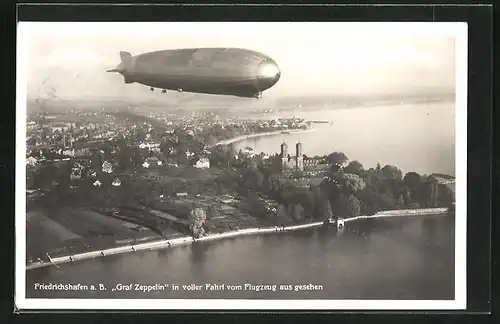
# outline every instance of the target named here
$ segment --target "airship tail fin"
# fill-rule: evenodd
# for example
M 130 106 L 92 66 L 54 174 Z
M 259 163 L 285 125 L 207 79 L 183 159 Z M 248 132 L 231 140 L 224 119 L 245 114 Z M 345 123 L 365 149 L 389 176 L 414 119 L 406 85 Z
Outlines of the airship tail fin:
M 120 54 L 121 61 L 125 70 L 128 70 L 132 68 L 132 56 L 129 52 L 121 51 Z

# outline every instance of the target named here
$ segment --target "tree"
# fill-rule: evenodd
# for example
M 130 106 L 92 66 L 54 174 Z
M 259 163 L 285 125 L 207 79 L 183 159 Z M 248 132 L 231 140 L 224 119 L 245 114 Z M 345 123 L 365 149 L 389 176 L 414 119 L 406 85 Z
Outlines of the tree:
M 454 202 L 455 202 L 453 190 L 449 187 L 443 184 L 439 184 L 441 185 L 438 185 L 438 198 L 437 196 L 438 202 L 438 206 L 453 208 L 454 208 Z
M 361 204 L 361 212 L 364 214 L 368 215 L 372 215 L 380 211 L 380 207 L 379 198 L 376 191 L 373 190 L 372 187 L 368 186 L 361 191 L 357 193 L 358 197 L 360 198 Z
M 36 185 L 35 172 L 34 168 L 29 165 L 27 165 L 26 170 L 26 188 L 29 189 L 35 188 L 37 187 Z
M 393 180 L 402 180 L 402 172 L 396 166 L 386 165 L 381 170 L 382 173 L 384 177 Z
M 212 146 L 216 144 L 217 142 L 217 138 L 211 134 L 209 134 L 205 139 L 205 143 L 210 146 Z
M 409 172 L 405 174 L 403 181 L 410 190 L 412 190 L 419 187 L 420 186 L 422 181 L 421 177 L 418 173 L 414 172 Z
M 332 206 L 333 212 L 336 217 L 342 218 L 359 216 L 361 209 L 361 204 L 358 198 L 351 194 L 352 195 L 341 194 L 336 200 L 335 202 L 332 202 Z
M 410 205 L 412 202 L 412 194 L 410 189 L 406 186 L 404 186 L 401 194 L 403 199 L 404 205 Z
M 267 181 L 267 188 L 269 191 L 271 196 L 278 200 L 282 199 L 283 196 L 285 192 L 286 182 L 282 178 L 277 175 L 271 175 Z
M 285 222 L 288 220 L 287 210 L 285 206 L 282 204 L 278 204 L 276 211 L 277 218 L 278 222 L 284 223 Z
M 301 178 L 305 176 L 303 175 L 305 175 L 303 171 L 299 170 L 295 170 L 293 173 L 293 177 L 296 178 Z
M 402 192 L 399 196 L 397 203 L 397 206 L 400 208 L 405 206 L 405 201 L 403 193 Z
M 143 159 L 139 147 L 134 147 L 132 150 L 131 154 L 132 158 L 132 163 L 134 166 L 135 167 L 142 165 Z
M 332 164 L 341 164 L 341 165 L 345 164 L 348 160 L 347 156 L 344 153 L 340 152 L 333 152 L 327 156 L 327 161 Z
M 35 146 L 37 142 L 37 141 L 36 137 L 31 137 L 27 139 L 26 144 L 28 146 Z
M 304 209 L 302 205 L 298 203 L 292 205 L 292 218 L 295 222 L 299 222 L 302 220 L 303 216 Z
M 253 191 L 249 191 L 248 196 L 245 203 L 245 207 L 247 211 L 248 212 L 253 216 L 257 217 L 258 218 L 265 218 L 269 215 L 267 210 L 262 202 L 258 199 L 257 195 Z
M 350 173 L 354 174 L 361 175 L 364 171 L 363 165 L 358 161 L 351 161 L 344 170 L 346 173 Z
M 309 201 L 307 196 L 308 190 L 304 188 L 296 187 L 295 185 L 291 184 L 289 186 L 285 186 L 283 192 L 283 193 L 280 198 L 284 202 L 288 204 L 296 204 L 307 205 Z
M 347 196 L 343 194 L 339 194 L 338 196 L 334 198 L 335 199 L 330 198 L 330 202 L 332 209 L 333 214 L 338 218 L 346 218 L 348 214 L 348 205 Z
M 423 179 L 422 178 L 422 183 L 420 187 L 419 193 L 420 193 L 418 202 L 424 207 L 435 207 L 437 200 L 437 184 L 438 186 L 436 179 L 433 177 L 427 177 Z
M 316 200 L 314 194 L 312 190 L 308 190 L 303 193 L 302 205 L 304 208 L 307 215 L 311 218 L 315 218 L 315 215 L 317 212 Z
M 93 170 L 98 173 L 102 171 L 102 165 L 104 161 L 104 157 L 102 153 L 99 151 L 95 151 L 92 156 L 91 161 L 92 170 Z
M 190 211 L 189 216 L 189 228 L 192 234 L 195 238 L 198 238 L 204 235 L 205 232 L 203 226 L 206 219 L 206 213 L 203 209 L 199 208 L 194 208 Z
M 365 182 L 359 175 L 350 173 L 344 173 L 340 179 L 340 186 L 344 188 L 347 192 L 354 193 L 358 191 L 362 190 L 366 187 L 366 183 Z
M 324 211 L 323 218 L 328 219 L 334 216 L 332 209 L 331 204 L 329 200 L 325 200 L 324 205 Z
M 52 180 L 56 180 L 58 184 L 58 190 L 59 188 L 58 194 L 62 195 L 67 193 L 67 189 L 69 189 L 70 185 L 70 176 L 72 172 L 72 166 L 69 161 L 65 163 L 64 163 L 58 167 L 56 167 L 57 176 Z
M 316 219 L 323 219 L 326 211 L 325 210 L 325 205 L 328 200 L 327 198 L 320 188 L 316 186 L 312 186 L 310 190 L 310 194 L 313 199 L 314 211 L 311 216 Z
M 250 169 L 245 169 L 245 171 L 242 176 L 242 183 L 241 183 L 244 188 L 249 189 L 255 191 L 259 191 L 262 187 L 264 181 L 264 177 L 260 170 L 256 168 L 252 168 Z
M 418 173 L 414 172 L 407 172 L 403 179 L 403 182 L 408 189 L 410 194 L 410 199 L 407 200 L 407 204 L 411 203 L 411 199 L 415 200 L 419 200 L 420 196 L 421 196 L 422 182 L 422 178 Z
M 381 193 L 379 194 L 379 198 L 380 210 L 387 210 L 394 209 L 397 203 L 392 193 L 386 193 Z
M 334 215 L 333 213 L 331 204 L 329 200 L 325 199 L 324 200 L 323 199 L 318 207 L 318 211 L 316 215 L 316 219 L 321 220 L 332 218 Z
M 350 195 L 347 200 L 348 203 L 348 207 L 347 214 L 349 217 L 355 217 L 360 215 L 361 206 L 360 203 L 359 199 L 354 196 L 355 195 Z
M 124 144 L 120 146 L 119 155 L 119 159 L 118 166 L 119 170 L 123 170 L 121 171 L 127 170 L 131 163 L 132 157 L 130 148 L 125 144 Z
M 220 167 L 224 166 L 228 166 L 229 163 L 234 160 L 234 155 L 232 154 L 227 146 L 220 145 L 211 149 L 211 163 L 215 165 Z

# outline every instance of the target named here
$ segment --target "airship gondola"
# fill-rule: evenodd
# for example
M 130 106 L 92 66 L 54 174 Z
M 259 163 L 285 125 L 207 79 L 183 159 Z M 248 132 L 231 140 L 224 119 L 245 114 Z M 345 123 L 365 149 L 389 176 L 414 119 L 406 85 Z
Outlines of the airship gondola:
M 168 90 L 187 92 L 257 98 L 261 98 L 262 92 L 274 86 L 280 78 L 281 74 L 279 67 L 273 59 L 259 52 L 238 48 L 194 48 L 190 49 L 181 49 L 157 51 L 133 56 L 128 52 L 120 52 L 121 63 L 114 69 L 108 70 L 108 72 L 117 72 L 124 76 L 124 83 L 138 83 L 148 86 L 152 91 L 157 88 L 164 93 Z

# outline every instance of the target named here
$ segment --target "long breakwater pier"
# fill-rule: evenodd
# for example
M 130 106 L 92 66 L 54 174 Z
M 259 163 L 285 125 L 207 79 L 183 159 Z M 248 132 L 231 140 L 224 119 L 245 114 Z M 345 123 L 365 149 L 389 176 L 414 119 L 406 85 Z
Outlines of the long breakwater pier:
M 263 228 L 254 228 L 244 229 L 218 234 L 212 234 L 199 238 L 195 238 L 191 236 L 182 237 L 169 240 L 162 240 L 118 247 L 97 251 L 93 251 L 71 255 L 52 258 L 47 254 L 47 261 L 41 261 L 30 264 L 26 266 L 26 270 L 50 266 L 57 266 L 58 264 L 69 263 L 81 260 L 90 259 L 131 252 L 162 249 L 201 242 L 248 235 L 270 233 L 294 231 L 302 229 L 320 227 L 324 225 L 324 221 L 304 224 L 288 226 L 278 226 Z M 448 208 L 430 208 L 428 209 L 421 209 L 399 210 L 382 211 L 376 214 L 367 216 L 358 216 L 349 218 L 339 219 L 335 225 L 341 228 L 345 224 L 356 220 L 393 217 L 403 217 L 433 215 L 437 216 L 442 215 L 446 215 L 449 213 Z

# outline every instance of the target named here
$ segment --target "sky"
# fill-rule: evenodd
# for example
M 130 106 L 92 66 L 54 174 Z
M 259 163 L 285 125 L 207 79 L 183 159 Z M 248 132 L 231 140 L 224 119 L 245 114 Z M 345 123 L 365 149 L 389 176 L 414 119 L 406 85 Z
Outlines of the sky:
M 453 92 L 455 85 L 455 35 L 449 28 L 438 23 L 424 23 L 417 25 L 406 23 L 381 24 L 377 23 L 212 23 L 66 23 L 29 23 L 21 22 L 19 36 L 26 46 L 25 57 L 28 98 L 58 97 L 63 99 L 98 98 L 146 98 L 160 94 L 150 92 L 148 87 L 138 84 L 124 84 L 122 75 L 104 72 L 120 63 L 119 51 L 128 51 L 134 55 L 156 50 L 197 47 L 241 47 L 261 52 L 270 56 L 276 61 L 281 71 L 281 79 L 274 87 L 264 92 L 265 96 L 275 98 L 290 96 L 330 96 L 360 94 L 380 94 L 410 92 L 418 88 L 430 88 Z

